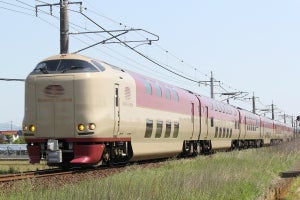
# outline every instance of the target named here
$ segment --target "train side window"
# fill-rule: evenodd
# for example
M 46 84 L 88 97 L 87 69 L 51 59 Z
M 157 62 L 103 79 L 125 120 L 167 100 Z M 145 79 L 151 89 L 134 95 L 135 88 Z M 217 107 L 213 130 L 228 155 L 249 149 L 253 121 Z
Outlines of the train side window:
M 104 71 L 105 69 L 99 62 L 92 60 L 91 62 L 95 65 L 97 66 L 100 71 Z
M 151 85 L 148 81 L 143 79 L 144 84 L 145 86 L 146 92 L 147 94 L 152 95 L 152 89 Z
M 146 125 L 145 138 L 150 138 L 152 134 L 153 128 L 153 120 L 148 120 L 147 118 Z
M 172 91 L 172 93 L 174 101 L 178 102 L 179 101 L 179 97 L 177 91 L 176 92 L 173 88 Z
M 161 97 L 162 95 L 161 90 L 158 84 L 156 83 L 154 83 L 155 89 L 155 93 L 157 97 Z
M 118 107 L 119 105 L 119 88 L 115 88 L 115 106 Z
M 222 138 L 225 138 L 226 132 L 226 128 L 223 128 L 223 133 Z
M 226 138 L 230 137 L 229 136 L 229 128 L 227 128 Z
M 229 136 L 231 139 L 232 135 L 232 129 L 230 129 L 230 134 Z
M 163 137 L 168 138 L 169 138 L 171 133 L 171 125 L 172 125 L 170 121 L 167 121 L 166 123 L 166 127 L 165 136 Z
M 162 86 L 164 90 L 166 99 L 169 100 L 171 99 L 171 95 L 170 91 L 166 86 Z
M 160 138 L 162 134 L 163 122 L 161 121 L 157 121 L 157 125 L 156 130 L 155 138 Z
M 217 138 L 218 136 L 218 127 L 215 127 L 215 136 L 213 137 Z
M 222 128 L 220 128 L 219 131 L 219 136 L 217 137 L 221 138 L 222 134 Z
M 173 138 L 177 138 L 179 133 L 179 123 L 178 122 L 174 122 L 174 127 Z
M 215 118 L 211 117 L 211 127 L 215 126 L 214 125 L 214 119 Z

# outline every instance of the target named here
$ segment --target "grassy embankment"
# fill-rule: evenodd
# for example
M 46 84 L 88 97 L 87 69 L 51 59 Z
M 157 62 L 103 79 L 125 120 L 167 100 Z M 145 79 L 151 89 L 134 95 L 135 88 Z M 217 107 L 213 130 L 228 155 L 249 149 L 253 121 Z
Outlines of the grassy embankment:
M 295 178 L 295 179 L 291 187 L 287 193 L 285 199 L 288 200 L 299 200 L 300 198 L 300 177 L 299 177 Z
M 40 170 L 49 169 L 49 167 L 43 162 L 40 163 L 42 164 L 34 164 L 36 165 L 30 164 L 28 160 L 21 161 L 13 160 L 12 161 L 6 160 L 0 160 L 0 174 L 17 173 L 23 172 Z
M 247 199 L 251 200 L 261 196 L 278 177 L 279 172 L 289 169 L 300 161 L 300 149 L 297 148 L 299 141 L 284 145 L 276 146 L 271 148 L 251 149 L 243 151 L 235 151 L 227 153 L 218 153 L 212 156 L 201 156 L 195 159 L 191 159 L 171 160 L 159 168 L 143 169 L 138 166 L 131 166 L 126 168 L 125 172 L 111 176 L 107 178 L 87 180 L 79 184 L 67 185 L 59 188 L 54 186 L 46 188 L 41 185 L 40 188 L 32 188 L 29 180 L 21 184 L 15 186 L 14 191 L 9 194 L 0 194 L 0 199 L 71 199 L 75 200 L 88 199 L 157 199 L 191 199 L 222 200 L 226 199 L 235 200 Z

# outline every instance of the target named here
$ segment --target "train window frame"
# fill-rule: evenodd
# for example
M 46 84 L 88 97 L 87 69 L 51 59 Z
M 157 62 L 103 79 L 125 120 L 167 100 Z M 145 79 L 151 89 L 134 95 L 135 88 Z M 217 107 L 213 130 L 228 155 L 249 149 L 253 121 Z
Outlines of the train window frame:
M 166 126 L 164 138 L 169 138 L 171 136 L 172 122 L 170 121 L 166 121 Z
M 75 73 L 96 72 L 100 72 L 100 69 L 94 65 L 90 62 L 85 60 L 75 59 L 54 59 L 52 60 L 45 60 L 41 62 L 39 62 L 31 73 L 30 75 L 41 74 L 51 74 L 70 73 Z
M 163 121 L 159 120 L 158 120 L 156 124 L 156 129 L 155 138 L 161 138 L 162 134 L 163 125 Z
M 179 127 L 179 122 L 174 122 L 174 129 L 173 134 L 173 138 L 177 138 L 179 134 L 179 129 L 180 125 Z
M 153 120 L 147 119 L 146 122 L 146 128 L 144 137 L 147 138 L 151 138 L 153 130 Z

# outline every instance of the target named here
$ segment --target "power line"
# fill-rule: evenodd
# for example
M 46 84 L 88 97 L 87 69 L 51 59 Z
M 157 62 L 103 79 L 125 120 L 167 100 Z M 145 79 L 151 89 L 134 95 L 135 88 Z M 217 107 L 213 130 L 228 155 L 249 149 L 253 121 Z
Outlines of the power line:
M 126 47 L 132 50 L 151 62 L 156 65 L 186 80 L 198 83 L 200 82 L 190 77 L 193 75 L 188 75 L 187 73 L 180 71 L 172 67 L 172 65 L 162 62 L 150 57 L 139 51 L 129 45 L 122 44 Z M 196 72 L 200 73 L 208 78 L 208 75 L 202 72 L 196 67 L 187 63 L 174 54 L 157 44 L 154 44 L 156 47 L 166 54 L 171 56 L 173 59 L 177 60 L 179 64 L 182 64 L 192 69 Z M 26 11 L 30 10 L 31 11 L 35 11 L 31 9 L 35 7 L 19 0 L 15 1 L 19 3 L 28 6 L 29 8 L 11 3 L 3 2 L 5 1 L 0 1 L 0 3 L 14 7 Z M 122 61 L 118 58 L 108 54 L 107 52 L 101 52 L 108 55 L 125 63 L 129 60 L 140 66 L 141 64 L 132 59 L 129 58 L 108 47 L 104 47 L 123 57 L 127 60 L 126 61 Z M 120 26 L 129 27 L 122 23 L 112 19 L 102 14 L 100 14 L 96 11 L 88 10 L 89 11 L 112 22 Z M 31 16 L 35 16 L 32 14 L 3 6 L 0 6 L 1 9 L 3 9 Z M 77 28 L 86 30 L 87 29 L 75 23 L 70 22 L 72 28 L 75 29 Z M 219 86 L 221 90 L 227 91 L 223 86 L 231 88 L 230 86 L 225 84 L 226 83 L 220 82 Z M 56 28 L 59 28 L 53 24 L 39 16 L 38 18 Z M 56 16 L 41 10 L 38 10 L 44 14 L 50 15 L 56 19 L 59 18 Z M 5 81 L 25 81 L 22 79 L 14 79 L 8 80 Z M 86 44 L 88 44 L 77 37 L 72 37 Z M 85 36 L 92 40 L 96 41 L 95 37 Z M 48 4 L 44 1 L 36 0 L 36 2 L 42 2 Z M 140 33 L 136 33 L 144 37 L 146 37 Z M 102 36 L 96 35 L 103 38 L 106 38 Z M 108 31 L 103 28 L 106 33 Z M 233 88 L 234 90 L 239 91 L 239 90 Z M 115 37 L 112 34 L 111 37 Z M 1 81 L 6 79 L 0 79 Z M 73 10 L 68 9 L 71 11 Z
M 19 81 L 23 82 L 26 80 L 24 79 L 19 79 L 5 78 L 0 78 L 0 81 Z
M 1 9 L 7 10 L 12 12 L 24 14 L 30 16 L 34 16 L 34 15 L 24 12 L 13 9 L 8 8 L 0 6 L 0 10 Z

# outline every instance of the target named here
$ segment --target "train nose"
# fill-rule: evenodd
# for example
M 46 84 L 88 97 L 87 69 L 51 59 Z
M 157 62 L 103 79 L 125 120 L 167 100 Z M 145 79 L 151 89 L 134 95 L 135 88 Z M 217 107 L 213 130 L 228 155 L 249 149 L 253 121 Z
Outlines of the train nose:
M 43 76 L 37 77 L 36 83 L 37 99 L 37 106 L 36 110 L 37 116 L 37 121 L 36 128 L 37 136 L 42 137 L 60 137 L 63 133 L 64 137 L 73 137 L 75 132 L 74 115 L 74 77 L 71 75 L 52 76 L 51 75 L 47 76 Z M 38 130 L 43 130 L 42 132 Z

